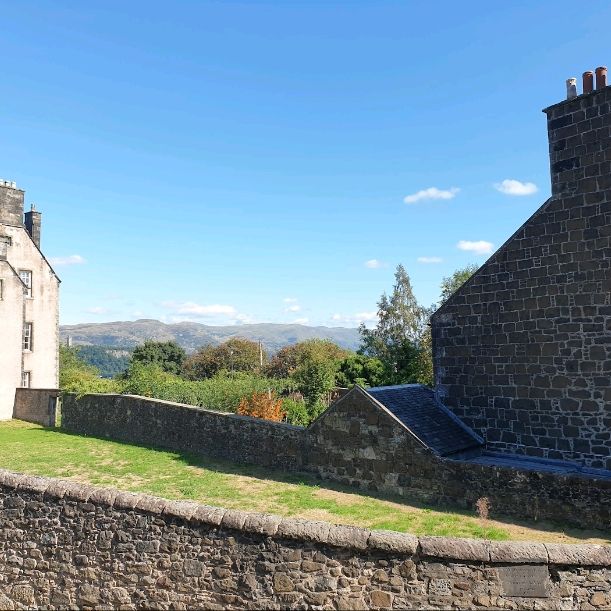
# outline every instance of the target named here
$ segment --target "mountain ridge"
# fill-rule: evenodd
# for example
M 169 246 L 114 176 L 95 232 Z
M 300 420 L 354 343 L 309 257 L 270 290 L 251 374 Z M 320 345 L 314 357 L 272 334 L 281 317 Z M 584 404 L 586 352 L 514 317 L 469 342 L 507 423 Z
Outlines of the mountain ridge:
M 74 345 L 93 345 L 117 348 L 132 348 L 147 340 L 162 341 L 175 341 L 189 353 L 202 346 L 209 344 L 216 345 L 233 337 L 240 337 L 261 342 L 267 351 L 273 353 L 285 346 L 309 339 L 328 339 L 345 349 L 356 350 L 360 343 L 360 335 L 357 328 L 343 327 L 310 326 L 295 324 L 269 323 L 261 323 L 221 326 L 213 326 L 195 322 L 164 323 L 154 319 L 141 319 L 134 321 L 117 321 L 98 323 L 85 323 L 60 326 L 60 338 L 63 344 L 71 337 Z

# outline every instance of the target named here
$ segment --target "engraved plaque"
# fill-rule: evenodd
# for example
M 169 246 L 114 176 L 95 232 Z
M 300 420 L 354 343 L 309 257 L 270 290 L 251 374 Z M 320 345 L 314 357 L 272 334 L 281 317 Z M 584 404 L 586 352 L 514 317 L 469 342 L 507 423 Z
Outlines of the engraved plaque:
M 498 571 L 501 583 L 503 587 L 505 595 L 511 597 L 521 597 L 544 598 L 549 597 L 548 589 L 549 579 L 549 571 L 547 566 L 541 565 L 519 565 L 517 566 L 498 567 Z

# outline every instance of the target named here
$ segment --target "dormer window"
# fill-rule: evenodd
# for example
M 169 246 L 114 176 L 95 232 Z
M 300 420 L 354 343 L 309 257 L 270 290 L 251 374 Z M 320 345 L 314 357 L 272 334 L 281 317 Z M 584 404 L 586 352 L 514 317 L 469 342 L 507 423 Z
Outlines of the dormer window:
M 24 296 L 32 298 L 32 270 L 20 270 L 19 273 L 20 278 L 25 286 L 24 287 Z

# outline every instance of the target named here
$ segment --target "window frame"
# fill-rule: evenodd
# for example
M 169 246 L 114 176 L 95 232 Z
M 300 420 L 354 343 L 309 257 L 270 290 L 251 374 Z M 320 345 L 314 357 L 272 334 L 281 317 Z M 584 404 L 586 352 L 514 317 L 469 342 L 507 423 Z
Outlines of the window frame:
M 21 280 L 24 285 L 24 295 L 28 298 L 33 298 L 33 274 L 32 270 L 20 269 L 18 273 Z M 26 278 L 29 278 L 29 283 L 26 282 L 22 274 L 27 274 Z
M 22 371 L 21 382 L 21 388 L 31 388 L 31 371 L 24 371 L 26 370 Z M 27 380 L 27 385 L 26 383 Z
M 34 326 L 32 322 L 24 322 L 22 341 L 22 350 L 26 352 L 33 352 L 33 326 Z

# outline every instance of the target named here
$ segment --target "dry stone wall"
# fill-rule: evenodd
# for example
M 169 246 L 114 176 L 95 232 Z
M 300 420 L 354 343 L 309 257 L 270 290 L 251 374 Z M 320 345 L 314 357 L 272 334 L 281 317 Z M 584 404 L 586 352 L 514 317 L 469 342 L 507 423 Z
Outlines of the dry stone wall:
M 413 536 L 223 509 L 86 486 L 74 482 L 34 477 L 0 471 L 0 609 L 65 608 L 74 604 L 82 608 L 163 609 L 175 608 L 250 609 L 323 608 L 327 609 L 484 608 L 531 609 L 602 609 L 611 606 L 611 548 L 602 546 L 493 542 Z
M 611 529 L 611 480 L 547 473 L 526 472 L 515 469 L 440 458 L 426 449 L 387 411 L 382 409 L 361 390 L 356 389 L 337 402 L 307 429 L 241 416 L 219 413 L 178 404 L 132 396 L 104 395 L 68 396 L 63 399 L 62 426 L 73 432 L 162 447 L 224 459 L 243 464 L 254 464 L 283 470 L 313 473 L 322 479 L 358 488 L 366 492 L 395 495 L 437 504 L 456 506 L 473 511 L 478 498 L 487 496 L 492 504 L 493 515 L 550 520 L 583 528 Z

